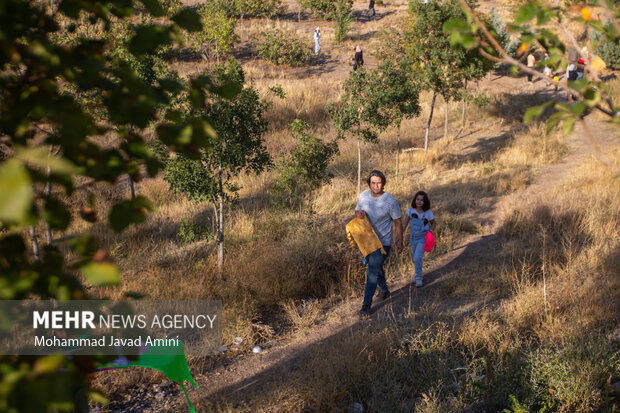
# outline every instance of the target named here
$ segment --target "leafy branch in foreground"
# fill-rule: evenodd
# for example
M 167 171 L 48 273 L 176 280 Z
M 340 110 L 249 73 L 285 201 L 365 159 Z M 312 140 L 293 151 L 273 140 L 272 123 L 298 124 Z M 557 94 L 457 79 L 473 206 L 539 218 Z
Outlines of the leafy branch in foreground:
M 196 111 L 203 108 L 207 92 L 234 96 L 234 87 L 218 87 L 205 75 L 183 82 L 153 70 L 142 77 L 133 61 L 143 61 L 165 47 L 181 42 L 183 31 L 201 31 L 200 17 L 191 9 L 178 9 L 165 24 L 149 19 L 135 19 L 134 2 L 126 0 L 63 0 L 53 13 L 45 9 L 47 3 L 21 0 L 3 0 L 0 9 L 0 182 L 0 299 L 87 299 L 92 286 L 113 285 L 120 283 L 120 272 L 89 231 L 93 222 L 119 231 L 144 221 L 152 203 L 140 196 L 112 204 L 107 219 L 99 214 L 95 193 L 89 194 L 87 203 L 74 210 L 65 204 L 67 197 L 84 188 L 95 189 L 94 183 L 113 183 L 125 174 L 133 174 L 142 168 L 152 177 L 162 168 L 146 143 L 146 135 L 152 131 L 171 150 L 192 158 L 199 157 L 201 148 L 212 147 L 217 135 L 209 120 L 199 116 L 185 116 L 173 106 L 175 96 L 188 96 L 188 104 Z M 102 356 L 75 357 L 70 360 L 62 355 L 27 357 L 2 355 L 0 359 L 0 411 L 39 412 L 84 406 L 86 395 L 101 402 L 106 398 L 88 388 L 87 376 L 101 363 L 111 358 Z M 120 19 L 139 23 L 125 24 L 127 39 L 123 56 L 107 53 L 114 44 L 107 34 Z M 57 40 L 85 23 L 102 29 L 101 37 L 76 36 L 64 45 Z M 37 230 L 45 226 L 66 236 L 39 246 Z M 158 0 L 143 0 L 144 9 L 153 17 L 163 17 L 165 11 Z M 87 222 L 86 231 L 67 234 L 81 219 Z M 103 145 L 103 135 L 117 137 L 115 145 Z M 82 96 L 96 96 L 89 102 L 97 108 L 88 108 Z
M 553 70 L 565 69 L 568 63 L 564 53 L 570 48 L 581 50 L 581 46 L 567 28 L 565 21 L 570 20 L 598 34 L 599 39 L 605 39 L 616 44 L 620 44 L 620 9 L 612 1 L 588 1 L 576 14 L 574 8 L 563 7 L 558 1 L 552 8 L 539 1 L 529 2 L 518 9 L 513 23 L 508 26 L 512 32 L 519 35 L 521 53 L 527 52 L 535 43 L 549 54 L 548 64 Z M 584 77 L 576 81 L 561 82 L 560 86 L 575 103 L 568 103 L 560 101 L 550 101 L 542 105 L 530 108 L 525 115 L 525 123 L 542 115 L 547 109 L 555 108 L 556 112 L 550 117 L 547 126 L 547 132 L 563 121 L 563 132 L 567 134 L 572 131 L 576 122 L 580 122 L 599 156 L 604 159 L 584 118 L 591 111 L 596 110 L 608 116 L 613 123 L 620 124 L 620 107 L 615 107 L 608 88 L 592 68 L 591 61 L 586 61 Z M 489 28 L 464 0 L 458 0 L 467 15 L 467 19 L 452 19 L 444 24 L 443 30 L 451 34 L 451 45 L 470 49 L 477 48 L 481 54 L 492 61 L 509 64 L 514 71 L 522 71 L 544 79 L 543 74 L 512 57 L 504 50 Z M 556 23 L 562 30 L 568 40 L 568 44 L 563 43 L 558 36 L 546 27 L 550 22 Z M 602 9 L 599 17 L 594 16 L 592 9 L 597 6 Z M 596 50 L 596 44 L 590 44 L 589 50 Z M 607 19 L 608 23 L 604 25 L 603 18 Z

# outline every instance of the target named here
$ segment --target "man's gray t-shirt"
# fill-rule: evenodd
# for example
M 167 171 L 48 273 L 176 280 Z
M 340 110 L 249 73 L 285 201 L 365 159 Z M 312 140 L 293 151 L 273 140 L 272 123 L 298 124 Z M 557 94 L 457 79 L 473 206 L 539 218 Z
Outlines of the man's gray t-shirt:
M 373 197 L 370 190 L 366 190 L 360 196 L 355 210 L 364 210 L 368 218 L 382 245 L 391 246 L 392 242 L 392 220 L 401 218 L 401 213 L 399 205 L 396 199 L 391 195 L 385 192 L 379 197 Z

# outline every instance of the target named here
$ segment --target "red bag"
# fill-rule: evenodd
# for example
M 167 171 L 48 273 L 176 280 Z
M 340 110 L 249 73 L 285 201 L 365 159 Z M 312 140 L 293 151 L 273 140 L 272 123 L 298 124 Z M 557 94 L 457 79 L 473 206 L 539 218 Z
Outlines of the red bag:
M 426 233 L 424 250 L 426 251 L 424 252 L 430 252 L 436 248 L 435 238 L 432 232 L 430 231 Z

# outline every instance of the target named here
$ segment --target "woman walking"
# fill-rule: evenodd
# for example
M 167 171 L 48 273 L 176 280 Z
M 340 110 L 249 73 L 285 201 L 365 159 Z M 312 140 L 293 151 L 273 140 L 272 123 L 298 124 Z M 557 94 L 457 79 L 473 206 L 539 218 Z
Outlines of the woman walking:
M 353 70 L 355 71 L 361 66 L 364 64 L 363 57 L 363 53 L 360 45 L 356 46 L 354 58 L 351 60 L 354 60 Z

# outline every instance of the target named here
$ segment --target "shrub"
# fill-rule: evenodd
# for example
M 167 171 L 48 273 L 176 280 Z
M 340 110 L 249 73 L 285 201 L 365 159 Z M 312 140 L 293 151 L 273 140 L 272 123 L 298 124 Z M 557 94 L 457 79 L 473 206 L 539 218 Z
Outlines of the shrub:
M 203 226 L 199 224 L 195 223 L 190 223 L 188 219 L 183 219 L 182 221 L 177 235 L 183 243 L 192 243 L 202 239 L 211 240 L 214 238 L 213 234 L 209 231 Z
M 272 18 L 282 14 L 284 7 L 282 4 L 281 0 L 237 0 L 237 7 L 242 17 L 257 17 Z
M 352 0 L 334 0 L 334 10 L 332 14 L 333 18 L 335 22 L 335 30 L 334 34 L 336 43 L 340 43 L 343 41 L 350 29 L 350 23 L 353 21 L 351 8 L 352 6 Z
M 262 41 L 258 47 L 258 53 L 260 57 L 277 65 L 287 64 L 291 66 L 301 66 L 309 61 L 311 54 L 311 50 L 309 46 L 304 43 L 301 39 L 293 35 L 287 34 L 277 29 L 272 29 L 262 33 Z
M 496 12 L 493 5 L 490 10 L 489 16 L 489 20 L 492 28 L 496 33 L 501 46 L 505 50 L 508 55 L 513 56 L 517 50 L 519 46 L 519 40 L 511 36 L 508 30 L 506 25 L 503 20 Z M 501 67 L 504 63 L 499 63 L 494 66 L 497 67 Z
M 275 199 L 283 202 L 285 197 L 290 205 L 298 202 L 297 197 L 317 188 L 323 183 L 331 181 L 331 176 L 326 173 L 326 168 L 338 151 L 337 140 L 326 143 L 305 132 L 310 128 L 310 124 L 297 119 L 290 125 L 291 134 L 297 142 L 297 147 L 286 156 L 282 156 L 276 167 L 279 173 L 279 177 L 271 191 Z
M 206 3 L 198 8 L 203 26 L 202 30 L 197 32 L 188 33 L 188 42 L 192 51 L 201 55 L 206 60 L 216 59 L 219 62 L 221 58 L 227 56 L 232 50 L 235 44 L 239 39 L 235 33 L 236 23 L 236 19 L 229 15 L 230 10 L 225 9 L 217 3 Z
M 584 339 L 567 342 L 557 349 L 543 348 L 531 354 L 530 365 L 530 380 L 532 403 L 531 407 L 537 410 L 588 411 L 594 406 L 600 406 L 602 393 L 605 387 L 605 382 L 608 377 L 616 377 L 620 372 L 619 353 L 613 349 L 612 345 L 603 337 L 589 337 Z
M 344 5 L 346 5 L 348 10 L 350 10 L 353 4 L 353 0 L 303 0 L 303 7 L 309 9 L 316 15 L 323 19 L 328 20 L 336 20 L 336 15 L 337 7 Z
M 620 67 L 620 45 L 604 37 L 599 44 L 596 49 L 596 54 L 606 63 L 607 67 L 618 70 Z
M 481 108 L 486 106 L 490 104 L 490 100 L 489 96 L 483 93 L 478 95 L 473 98 L 473 103 L 476 107 Z

